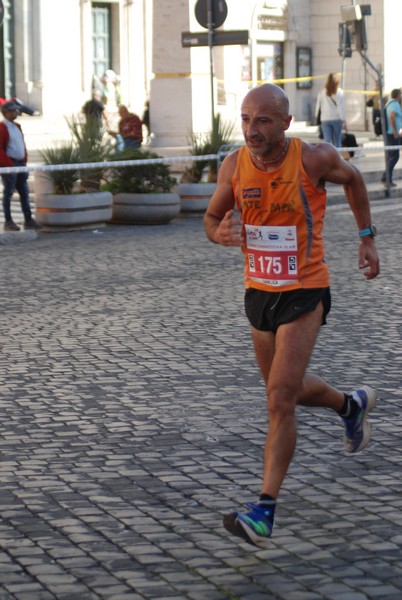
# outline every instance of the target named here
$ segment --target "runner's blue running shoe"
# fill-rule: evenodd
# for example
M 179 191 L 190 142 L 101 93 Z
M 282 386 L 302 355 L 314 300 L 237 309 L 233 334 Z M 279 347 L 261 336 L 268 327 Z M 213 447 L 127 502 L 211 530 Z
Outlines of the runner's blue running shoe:
M 251 509 L 248 513 L 235 512 L 225 516 L 223 520 L 223 524 L 226 530 L 235 535 L 242 538 L 249 543 L 261 548 L 267 548 L 269 539 L 271 536 L 273 527 L 272 516 L 272 507 L 247 502 L 246 506 Z
M 347 452 L 354 453 L 363 449 L 369 441 L 370 437 L 370 425 L 368 419 L 368 413 L 375 407 L 377 396 L 377 392 L 368 386 L 361 386 L 363 387 L 354 391 L 350 394 L 359 407 L 357 413 L 352 417 L 341 417 L 343 421 L 345 428 L 344 445 Z

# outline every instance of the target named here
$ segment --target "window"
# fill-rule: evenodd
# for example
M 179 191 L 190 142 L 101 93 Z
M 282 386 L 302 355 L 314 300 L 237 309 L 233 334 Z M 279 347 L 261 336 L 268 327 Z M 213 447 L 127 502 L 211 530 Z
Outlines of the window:
M 110 34 L 111 28 L 111 12 L 110 5 L 93 3 L 92 10 L 92 31 L 93 53 L 93 74 L 100 77 L 104 74 L 106 70 L 111 68 L 111 38 Z
M 263 83 L 272 81 L 283 78 L 283 45 L 280 43 L 263 43 L 257 42 L 257 79 L 259 83 Z

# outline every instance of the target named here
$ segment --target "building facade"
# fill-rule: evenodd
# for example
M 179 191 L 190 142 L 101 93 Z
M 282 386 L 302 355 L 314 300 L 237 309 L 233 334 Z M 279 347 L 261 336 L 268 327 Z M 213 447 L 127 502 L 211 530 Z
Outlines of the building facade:
M 11 97 L 15 95 L 45 115 L 67 115 L 80 110 L 84 101 L 90 98 L 94 76 L 100 77 L 108 70 L 112 70 L 119 76 L 125 102 L 141 111 L 148 92 L 149 83 L 152 75 L 151 58 L 152 40 L 147 38 L 152 34 L 153 1 L 149 0 L 103 0 L 98 2 L 87 0 L 3 0 L 4 18 L 0 33 L 0 46 L 2 50 L 0 62 L 0 97 Z
M 312 123 L 315 116 L 315 99 L 329 72 L 340 72 L 346 94 L 348 128 L 358 131 L 370 127 L 365 103 L 368 91 L 373 89 L 378 71 L 383 72 L 385 92 L 402 84 L 395 51 L 395 41 L 402 11 L 401 0 L 374 0 L 358 3 L 369 8 L 365 17 L 367 49 L 345 58 L 339 54 L 339 27 L 342 6 L 358 4 L 347 0 L 241 0 L 211 0 L 219 16 L 225 20 L 214 32 L 224 32 L 224 45 L 208 46 L 207 0 L 3 0 L 4 18 L 0 31 L 0 97 L 18 97 L 44 115 L 61 117 L 78 112 L 89 97 L 94 83 L 108 71 L 116 73 L 120 82 L 121 101 L 141 115 L 146 99 L 150 100 L 151 123 L 154 145 L 185 146 L 191 132 L 209 130 L 213 113 L 219 112 L 225 120 L 238 121 L 241 101 L 249 87 L 265 81 L 274 81 L 283 86 L 289 96 L 294 120 Z

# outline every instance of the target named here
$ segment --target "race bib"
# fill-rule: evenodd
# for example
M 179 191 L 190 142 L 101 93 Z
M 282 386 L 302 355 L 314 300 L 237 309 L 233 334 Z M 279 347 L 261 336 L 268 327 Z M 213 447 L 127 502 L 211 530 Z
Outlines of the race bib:
M 255 281 L 274 286 L 282 286 L 298 282 L 297 246 L 297 231 L 296 226 L 265 226 L 245 225 L 247 246 L 248 272 L 250 278 Z

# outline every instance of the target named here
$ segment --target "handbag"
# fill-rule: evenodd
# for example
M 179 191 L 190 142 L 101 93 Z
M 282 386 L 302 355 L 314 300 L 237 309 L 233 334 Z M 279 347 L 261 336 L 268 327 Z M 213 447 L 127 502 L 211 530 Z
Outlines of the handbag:
M 317 125 L 321 125 L 321 108 L 319 108 L 316 116 L 316 123 Z
M 373 109 L 373 114 L 372 114 L 374 130 L 374 131 L 377 137 L 378 136 L 382 135 L 381 113 L 379 109 Z

